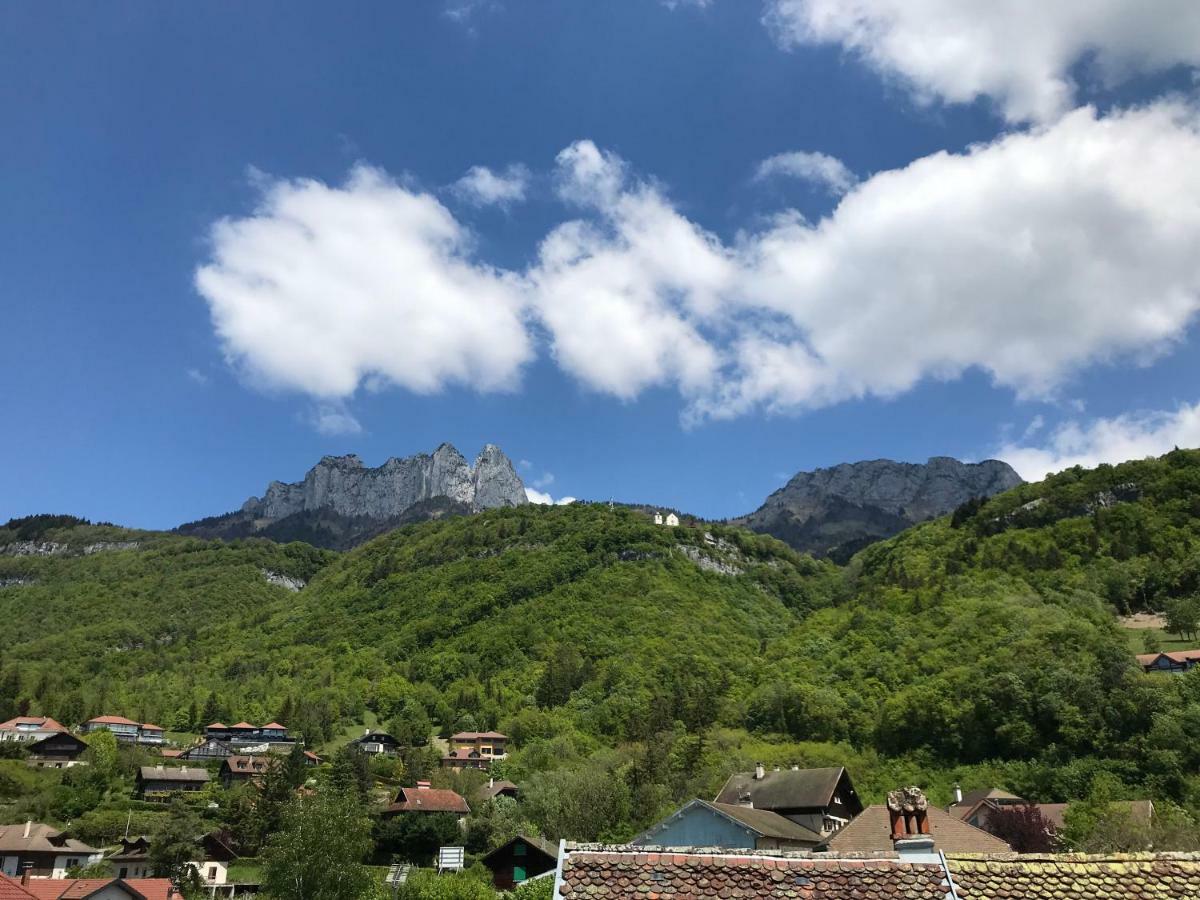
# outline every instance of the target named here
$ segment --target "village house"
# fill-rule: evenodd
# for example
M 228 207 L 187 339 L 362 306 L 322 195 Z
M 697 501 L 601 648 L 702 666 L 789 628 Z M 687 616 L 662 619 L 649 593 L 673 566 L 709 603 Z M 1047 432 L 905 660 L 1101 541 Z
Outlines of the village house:
M 19 716 L 0 723 L 0 742 L 14 741 L 19 742 L 29 742 L 38 741 L 57 733 L 63 733 L 69 730 L 53 719 L 48 717 Z
M 815 852 L 674 848 L 668 853 L 652 847 L 564 844 L 555 868 L 553 899 L 626 900 L 631 897 L 752 897 L 758 900 L 861 900 L 1125 900 L 1159 897 L 1182 900 L 1200 897 L 1200 855 L 1187 853 L 1083 854 L 1017 854 L 978 849 L 965 852 L 944 849 L 942 828 L 973 829 L 967 824 L 930 806 L 919 789 L 893 790 L 886 804 L 856 818 L 857 834 L 848 825 L 828 843 L 832 845 L 844 834 L 862 849 Z M 990 837 L 980 832 L 971 834 L 971 842 Z
M 243 721 L 231 726 L 227 726 L 219 722 L 215 722 L 205 727 L 204 734 L 205 741 L 212 740 L 231 745 L 239 752 L 245 753 L 250 746 L 256 747 L 261 746 L 264 753 L 276 748 L 287 749 L 297 740 L 289 735 L 286 727 L 276 722 L 261 726 L 255 726 L 247 722 Z
M 135 795 L 138 799 L 167 802 L 175 794 L 196 792 L 202 789 L 210 780 L 207 769 L 193 767 L 170 767 L 160 766 L 140 766 L 137 774 L 135 786 Z
M 101 851 L 67 836 L 48 825 L 28 821 L 23 824 L 0 826 L 0 871 L 9 876 L 29 875 L 35 878 L 64 878 L 68 869 L 78 866 L 86 866 L 101 860 Z
M 895 848 L 891 830 L 891 812 L 886 805 L 871 805 L 821 844 L 821 849 L 841 853 L 882 852 Z M 936 836 L 937 848 L 948 853 L 1008 853 L 1012 848 L 1001 839 L 936 807 L 930 806 L 925 812 L 929 829 Z
M 415 787 L 401 787 L 394 801 L 381 813 L 386 819 L 397 815 L 416 814 L 450 813 L 456 815 L 460 824 L 464 824 L 466 816 L 470 813 L 470 808 L 465 798 L 453 790 L 432 788 L 429 781 L 418 781 Z
M 268 756 L 232 755 L 223 761 L 218 776 L 223 787 L 227 789 L 247 781 L 259 779 L 271 768 L 279 763 L 278 757 Z
M 775 769 L 769 772 L 759 763 L 753 772 L 736 773 L 729 778 L 715 799 L 715 803 L 771 811 L 800 825 L 824 839 L 831 835 L 864 810 L 844 767 Z
M 811 849 L 821 843 L 823 836 L 774 812 L 757 809 L 746 805 L 717 803 L 697 799 L 691 801 L 659 823 L 646 830 L 631 841 L 631 845 L 680 848 L 699 847 L 768 850 Z
M 239 857 L 217 834 L 207 833 L 196 840 L 201 852 L 189 865 L 195 870 L 206 887 L 227 884 L 229 864 Z M 153 870 L 150 859 L 150 838 L 145 836 L 120 839 L 121 847 L 104 860 L 111 868 L 114 877 L 122 879 L 134 879 L 151 877 Z
M 492 757 L 482 755 L 478 749 L 464 747 L 453 750 L 441 759 L 440 763 L 443 768 L 449 768 L 459 771 L 466 769 L 486 770 L 490 768 Z
M 0 900 L 181 900 L 182 896 L 168 878 L 122 879 L 118 878 L 102 879 L 15 879 L 0 875 Z
M 500 891 L 510 891 L 527 880 L 554 870 L 557 864 L 558 847 L 554 844 L 539 838 L 518 835 L 483 856 L 479 861 L 491 871 L 494 886 Z
M 90 719 L 81 726 L 80 731 L 85 734 L 93 733 L 102 730 L 110 730 L 119 742 L 158 745 L 164 742 L 164 730 L 159 726 L 148 723 L 141 723 L 120 716 L 104 715 Z
M 480 788 L 478 798 L 484 802 L 503 796 L 515 799 L 518 797 L 519 789 L 515 783 L 505 780 L 498 780 L 490 778 L 488 784 Z
M 1191 650 L 1173 651 L 1137 655 L 1136 659 L 1146 673 L 1181 674 L 1186 673 L 1200 663 L 1200 648 Z
M 402 748 L 401 742 L 388 733 L 367 730 L 364 734 L 350 742 L 351 746 L 363 753 L 374 756 L 380 755 L 397 756 Z
M 956 789 L 956 800 L 948 809 L 949 814 L 975 827 L 988 830 L 991 815 L 1004 808 L 1029 806 L 1038 811 L 1046 821 L 1051 838 L 1063 830 L 1065 822 L 1065 814 L 1071 803 L 1034 803 L 1000 788 L 989 788 L 972 791 L 964 794 Z M 1154 816 L 1153 801 L 1147 800 L 1121 801 L 1117 805 L 1127 807 L 1132 817 L 1147 822 Z
M 62 769 L 87 764 L 80 758 L 89 746 L 83 740 L 67 732 L 57 732 L 28 745 L 28 755 L 26 762 L 30 767 Z
M 496 759 L 504 758 L 507 754 L 507 749 L 508 736 L 497 732 L 489 731 L 487 732 L 460 732 L 452 735 L 449 741 L 449 749 L 452 755 L 457 750 L 476 750 L 481 758 Z

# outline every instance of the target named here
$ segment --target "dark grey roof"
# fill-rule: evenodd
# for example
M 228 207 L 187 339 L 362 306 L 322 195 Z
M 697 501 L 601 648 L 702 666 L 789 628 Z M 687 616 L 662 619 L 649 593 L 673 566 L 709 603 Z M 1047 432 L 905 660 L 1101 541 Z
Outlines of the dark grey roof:
M 538 837 L 530 837 L 523 834 L 519 834 L 513 838 L 490 851 L 479 859 L 485 863 L 490 858 L 515 842 L 519 840 L 540 851 L 552 859 L 557 861 L 559 845 Z
M 808 808 L 824 808 L 829 804 L 839 781 L 845 771 L 843 766 L 809 769 L 766 771 L 762 779 L 755 779 L 754 772 L 736 773 L 730 777 L 716 798 L 714 802 L 737 805 L 747 792 L 755 808 L 762 810 Z

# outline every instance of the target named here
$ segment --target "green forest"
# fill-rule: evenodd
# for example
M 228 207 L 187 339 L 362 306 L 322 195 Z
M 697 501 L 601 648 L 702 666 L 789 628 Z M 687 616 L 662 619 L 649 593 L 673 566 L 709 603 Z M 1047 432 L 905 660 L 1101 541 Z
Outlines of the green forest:
M 713 522 L 659 528 L 640 510 L 596 504 L 521 507 L 404 526 L 346 553 L 250 538 L 227 543 L 52 517 L 16 520 L 0 533 L 0 720 L 15 714 L 50 715 L 70 725 L 107 712 L 153 722 L 186 737 L 213 720 L 281 721 L 328 755 L 366 723 L 377 723 L 414 747 L 394 769 L 374 773 L 383 790 L 438 771 L 429 739 L 461 730 L 497 729 L 512 737 L 515 749 L 493 772 L 522 786 L 522 800 L 478 808 L 470 821 L 470 847 L 479 852 L 524 829 L 551 838 L 625 840 L 688 798 L 713 796 L 730 772 L 754 765 L 846 765 L 867 803 L 901 784 L 921 784 L 935 803 L 948 804 L 955 782 L 967 789 L 1000 785 L 1038 802 L 1151 798 L 1186 825 L 1200 812 L 1200 672 L 1177 677 L 1142 674 L 1118 615 L 1193 604 L 1200 589 L 1200 451 L 1176 451 L 1160 459 L 1068 471 L 961 509 L 861 551 L 844 566 L 800 555 L 772 538 Z M 0 813 L 13 821 L 31 814 L 76 827 L 124 807 L 111 783 L 77 803 L 55 773 L 26 773 L 9 766 L 0 780 Z M 20 542 L 57 544 L 54 555 L 15 555 Z M 286 576 L 307 586 L 292 591 L 267 577 Z

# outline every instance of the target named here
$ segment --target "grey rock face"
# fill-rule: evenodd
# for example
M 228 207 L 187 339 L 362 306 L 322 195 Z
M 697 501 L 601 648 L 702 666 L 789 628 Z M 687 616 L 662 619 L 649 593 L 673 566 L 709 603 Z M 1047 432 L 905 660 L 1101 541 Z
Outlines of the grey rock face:
M 947 457 L 934 457 L 924 464 L 901 463 L 888 460 L 873 460 L 798 473 L 782 488 L 772 494 L 758 510 L 735 521 L 758 532 L 770 533 L 800 550 L 822 555 L 846 555 L 874 540 L 890 537 L 910 525 L 948 513 L 972 497 L 990 496 L 1023 483 L 1009 464 L 994 459 L 970 464 Z
M 528 502 L 523 485 L 511 463 L 498 447 L 490 444 L 483 449 L 473 467 L 451 444 L 443 444 L 432 454 L 422 454 L 402 459 L 393 458 L 376 468 L 367 468 L 356 455 L 324 458 L 308 472 L 301 483 L 272 482 L 262 498 L 249 498 L 241 510 L 257 519 L 277 520 L 302 512 L 330 510 L 343 516 L 363 516 L 380 520 L 395 518 L 417 503 L 441 497 L 469 506 L 474 510 L 520 505 Z

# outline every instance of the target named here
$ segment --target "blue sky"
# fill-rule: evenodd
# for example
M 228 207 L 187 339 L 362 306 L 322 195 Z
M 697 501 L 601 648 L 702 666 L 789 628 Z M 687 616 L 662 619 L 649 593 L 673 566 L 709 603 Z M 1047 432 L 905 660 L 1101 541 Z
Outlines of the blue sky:
M 1094 463 L 1200 444 L 1194 317 L 1200 303 L 1200 127 L 1196 111 L 1200 12 L 1174 0 L 1152 11 L 1118 0 L 1001 10 L 981 0 L 767 0 L 557 0 L 324 4 L 7 3 L 0 11 L 0 395 L 0 519 L 45 510 L 158 528 L 233 509 L 272 479 L 296 480 L 323 454 L 357 452 L 371 465 L 452 442 L 469 456 L 495 441 L 545 494 L 651 502 L 718 517 L 749 511 L 794 471 L 864 458 L 1005 457 L 1028 476 L 1076 462 Z

